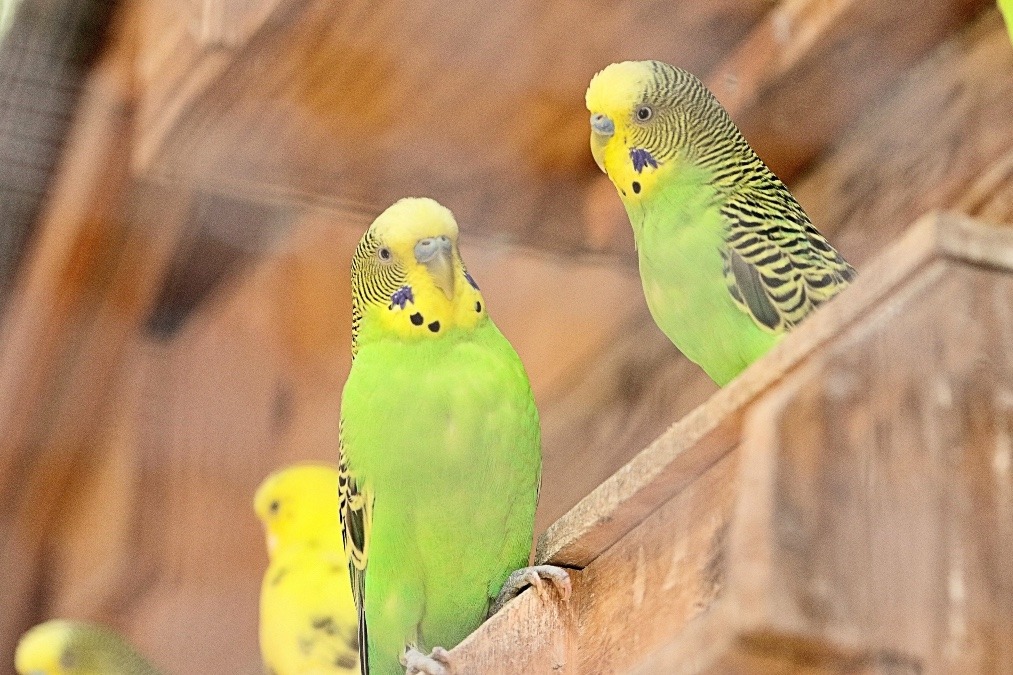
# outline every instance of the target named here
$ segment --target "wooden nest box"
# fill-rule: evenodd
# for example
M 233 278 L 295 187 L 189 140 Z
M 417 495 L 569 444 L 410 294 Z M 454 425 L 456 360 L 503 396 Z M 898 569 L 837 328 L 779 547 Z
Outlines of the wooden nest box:
M 737 379 L 662 435 L 547 530 L 538 543 L 537 560 L 575 568 L 575 597 L 566 605 L 545 606 L 533 593 L 510 605 L 457 649 L 468 673 L 529 673 L 1006 672 L 1013 664 L 1013 368 L 1013 230 L 984 226 L 957 215 L 927 215 L 869 267 L 851 289 Z

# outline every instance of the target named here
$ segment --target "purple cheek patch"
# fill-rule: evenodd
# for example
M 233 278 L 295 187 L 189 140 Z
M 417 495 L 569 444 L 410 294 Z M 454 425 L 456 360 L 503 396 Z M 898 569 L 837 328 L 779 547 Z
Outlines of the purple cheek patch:
M 399 307 L 399 309 L 404 309 L 407 303 L 411 302 L 414 303 L 414 299 L 413 292 L 410 286 L 403 286 L 391 295 L 389 309 L 393 309 L 395 305 Z
M 658 162 L 646 149 L 640 148 L 632 148 L 630 151 L 630 156 L 635 170 L 640 173 L 648 166 L 654 168 L 658 168 Z
M 475 281 L 470 274 L 471 273 L 465 272 L 465 275 L 466 279 L 471 286 L 476 290 L 480 290 L 479 287 Z

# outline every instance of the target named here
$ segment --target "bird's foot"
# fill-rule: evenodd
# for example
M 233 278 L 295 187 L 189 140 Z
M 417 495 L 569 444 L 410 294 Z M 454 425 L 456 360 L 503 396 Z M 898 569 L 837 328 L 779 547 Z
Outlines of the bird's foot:
M 547 583 L 556 589 L 563 601 L 569 600 L 572 588 L 570 578 L 566 569 L 551 565 L 538 565 L 519 569 L 512 573 L 505 582 L 493 606 L 492 613 L 496 613 L 508 602 L 529 586 L 533 587 L 543 601 L 548 601 Z
M 450 675 L 451 669 L 451 660 L 449 652 L 441 647 L 435 647 L 429 656 L 423 654 L 414 647 L 408 647 L 401 660 L 406 669 L 406 675 Z

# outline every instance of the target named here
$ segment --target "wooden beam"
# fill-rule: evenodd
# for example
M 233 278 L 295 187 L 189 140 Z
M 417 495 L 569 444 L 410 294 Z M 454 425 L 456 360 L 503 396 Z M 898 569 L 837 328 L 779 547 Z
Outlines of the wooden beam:
M 550 595 L 545 601 L 534 593 L 524 593 L 487 621 L 484 627 L 467 638 L 454 649 L 454 673 L 479 673 L 493 675 L 512 675 L 518 673 L 549 672 L 561 675 L 578 675 L 589 671 L 583 670 L 577 657 L 575 614 L 573 605 L 559 602 L 553 591 L 547 591 Z M 487 639 L 490 633 L 496 636 L 495 643 Z M 572 580 L 579 578 L 574 574 Z
M 731 451 L 701 473 L 699 477 L 652 513 L 628 536 L 621 539 L 605 554 L 590 562 L 581 572 L 575 594 L 581 629 L 577 641 L 578 672 L 628 672 L 660 643 L 711 610 L 724 594 L 727 562 L 727 534 L 740 482 L 738 454 Z
M 456 672 L 473 673 L 561 672 L 565 673 L 628 672 L 660 641 L 708 613 L 721 596 L 724 582 L 727 531 L 737 493 L 738 455 L 730 452 L 702 473 L 699 478 L 645 519 L 641 525 L 581 571 L 570 572 L 575 592 L 567 604 L 553 598 L 546 602 L 532 592 L 525 592 L 453 650 Z M 505 661 L 509 667 L 496 667 Z M 666 669 L 652 672 L 674 672 Z
M 123 245 L 125 165 L 121 160 L 127 150 L 129 117 L 130 69 L 124 65 L 129 59 L 131 45 L 125 21 L 118 22 L 120 31 L 89 79 L 76 120 L 71 142 L 61 162 L 57 183 L 42 219 L 39 239 L 22 269 L 8 309 L 3 317 L 0 356 L 0 429 L 7 449 L 30 445 L 52 419 L 42 420 L 33 415 L 39 410 L 53 411 L 54 379 L 66 365 L 61 350 L 77 351 L 77 340 L 68 340 L 62 331 L 87 329 L 88 320 L 75 313 L 83 313 L 89 320 L 103 306 L 101 292 L 108 285 Z M 129 307 L 137 297 L 131 292 L 117 301 Z M 13 453 L 4 453 L 5 462 Z
M 1001 223 L 1013 223 L 1013 148 L 1008 153 L 1000 158 L 973 183 L 958 203 L 957 208 L 962 212 L 988 222 Z
M 237 180 L 294 187 L 311 193 L 336 195 L 377 208 L 407 194 L 430 194 L 451 206 L 470 230 L 492 233 L 513 243 L 566 252 L 608 251 L 632 259 L 628 238 L 603 237 L 581 207 L 599 175 L 587 149 L 588 128 L 582 95 L 592 75 L 610 62 L 634 56 L 665 58 L 704 73 L 769 9 L 770 0 L 659 4 L 632 11 L 621 5 L 589 8 L 574 2 L 546 5 L 535 0 L 478 1 L 465 12 L 447 12 L 445 4 L 434 0 L 395 0 L 378 4 L 283 0 L 261 31 L 227 54 L 209 53 L 189 76 L 175 81 L 152 69 L 151 86 L 171 79 L 177 99 L 168 105 L 156 90 L 146 103 L 138 163 L 143 171 L 210 182 Z M 558 38 L 578 22 L 587 44 L 558 49 Z M 517 43 L 515 27 L 521 16 L 532 39 Z M 461 114 L 461 91 L 468 91 L 468 114 Z M 163 60 L 164 67 L 175 72 L 177 61 Z
M 145 0 L 145 10 L 141 29 L 145 46 L 138 55 L 138 86 L 142 93 L 139 98 L 135 145 L 131 153 L 136 171 L 145 173 L 166 137 L 172 133 L 180 115 L 221 83 L 237 54 L 251 44 L 274 23 L 287 21 L 302 8 L 306 0 L 245 0 L 239 3 L 220 0 Z
M 183 14 L 187 23 L 188 32 L 201 46 L 212 49 L 231 48 L 240 47 L 258 31 L 279 6 L 283 4 L 282 0 L 241 0 L 240 2 L 216 0 L 188 0 L 189 14 Z M 289 0 L 286 4 L 297 7 L 299 3 Z
M 861 113 L 884 96 L 903 77 L 903 73 L 990 3 L 985 0 L 949 0 L 928 4 L 880 2 L 876 0 L 794 0 L 780 3 L 770 11 L 743 42 L 711 75 L 707 81 L 762 159 L 784 180 L 790 181 L 861 117 Z
M 751 443 L 743 454 L 744 483 L 731 535 L 729 584 L 734 590 L 740 625 L 749 631 L 792 636 L 854 654 L 875 651 L 903 655 L 929 672 L 992 672 L 1009 666 L 1013 652 L 1005 637 L 1013 625 L 1013 519 L 1013 480 L 1009 469 L 1012 417 L 1008 388 L 1013 379 L 1013 231 L 981 227 L 967 221 L 943 219 L 934 231 L 938 258 L 912 284 L 768 395 L 750 414 L 745 434 Z

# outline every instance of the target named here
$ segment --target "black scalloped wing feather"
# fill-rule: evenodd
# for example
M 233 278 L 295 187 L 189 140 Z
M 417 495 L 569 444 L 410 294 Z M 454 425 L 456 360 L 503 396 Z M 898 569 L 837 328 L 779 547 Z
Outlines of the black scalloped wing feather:
M 816 308 L 845 288 L 855 276 L 855 271 L 811 223 L 805 213 L 779 180 L 770 190 L 758 195 L 734 195 L 720 209 L 727 226 L 726 247 L 722 252 L 725 282 L 733 299 L 762 329 L 776 333 L 786 332 L 799 323 Z

